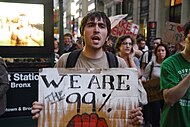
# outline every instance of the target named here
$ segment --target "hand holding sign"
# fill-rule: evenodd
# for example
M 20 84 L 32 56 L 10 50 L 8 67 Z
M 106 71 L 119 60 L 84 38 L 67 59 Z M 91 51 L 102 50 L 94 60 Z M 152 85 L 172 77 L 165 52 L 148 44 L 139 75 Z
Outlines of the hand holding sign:
M 32 109 L 31 114 L 33 115 L 32 118 L 32 119 L 36 119 L 39 118 L 40 114 L 40 112 L 44 107 L 43 103 L 35 101 L 32 103 Z
M 33 104 L 32 109 L 33 118 L 38 118 L 38 127 L 43 127 L 46 125 L 48 125 L 44 127 L 48 127 L 55 125 L 60 125 L 64 127 L 81 127 L 85 126 L 96 127 L 106 127 L 114 125 L 115 126 L 119 125 L 126 126 L 130 124 L 135 125 L 140 125 L 143 119 L 141 110 L 136 109 L 139 102 L 139 89 L 137 89 L 138 85 L 138 75 L 136 69 L 125 69 L 121 68 L 113 69 L 102 69 L 101 71 L 97 69 L 97 71 L 90 73 L 83 69 L 79 69 L 71 70 L 63 68 L 55 69 L 57 68 L 44 68 L 40 74 L 39 79 L 39 97 L 39 101 L 44 102 L 43 109 L 39 118 L 39 113 L 41 109 L 38 109 L 36 103 Z M 133 76 L 133 78 L 129 77 Z M 130 111 L 133 110 L 133 112 Z

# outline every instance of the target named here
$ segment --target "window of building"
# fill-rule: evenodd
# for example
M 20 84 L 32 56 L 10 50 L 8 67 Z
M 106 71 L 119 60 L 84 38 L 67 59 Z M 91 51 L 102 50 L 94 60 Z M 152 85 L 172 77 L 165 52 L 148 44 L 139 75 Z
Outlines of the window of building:
M 140 33 L 144 35 L 146 38 L 147 36 L 147 24 L 149 13 L 149 0 L 141 0 L 140 3 Z
M 121 13 L 121 6 L 122 8 L 121 3 L 117 3 L 119 4 L 116 4 L 116 15 L 122 14 Z
M 180 23 L 181 15 L 181 10 L 182 0 L 171 0 L 170 3 L 170 12 L 169 21 L 172 22 Z
M 108 17 L 112 16 L 112 8 L 110 7 L 108 8 L 107 9 L 107 15 Z
M 148 13 L 149 9 L 149 0 L 141 0 L 140 5 L 140 13 L 141 15 L 146 14 Z
M 133 0 L 128 0 L 128 2 L 127 11 L 129 16 L 132 16 L 133 12 Z
M 82 3 L 80 3 L 79 6 L 79 17 L 82 17 Z
M 182 0 L 171 0 L 170 5 L 173 6 L 178 5 L 182 3 Z
M 122 5 L 122 14 L 128 14 L 129 17 L 132 16 L 133 12 L 133 0 L 123 0 Z

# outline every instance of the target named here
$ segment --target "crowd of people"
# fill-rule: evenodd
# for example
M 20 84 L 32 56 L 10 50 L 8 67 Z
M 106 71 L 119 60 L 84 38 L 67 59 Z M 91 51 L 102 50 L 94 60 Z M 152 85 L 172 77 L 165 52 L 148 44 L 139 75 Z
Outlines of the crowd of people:
M 104 47 L 105 43 L 111 32 L 111 23 L 109 19 L 104 12 L 93 12 L 88 14 L 82 19 L 80 29 L 81 37 L 83 41 L 84 45 L 81 52 L 80 53 L 74 66 L 74 68 L 103 68 L 105 69 L 110 68 L 110 62 L 108 59 L 106 52 L 103 47 Z M 129 120 L 129 124 L 136 125 L 140 125 L 144 122 L 143 121 L 142 107 L 138 106 L 131 110 L 130 111 Z M 31 118 L 35 119 L 39 118 L 41 110 L 42 111 L 44 107 L 44 106 L 43 102 L 39 102 L 35 101 L 32 104 L 32 111 L 33 117 Z M 63 68 L 66 67 L 68 61 L 67 61 L 71 53 L 72 52 L 67 52 L 60 56 L 59 60 L 56 62 L 55 67 L 59 68 Z M 128 67 L 128 66 L 125 61 L 125 60 L 118 56 L 116 57 L 117 61 L 117 65 L 116 66 L 120 68 L 124 68 Z M 73 41 L 68 41 L 71 42 Z
M 180 42 L 175 45 L 166 45 L 160 37 L 156 38 L 151 42 L 151 46 L 146 45 L 146 40 L 144 36 L 140 34 L 136 37 L 129 35 L 123 35 L 119 37 L 113 36 L 111 34 L 111 24 L 108 17 L 102 12 L 93 12 L 86 15 L 82 20 L 80 29 L 81 37 L 78 37 L 76 41 L 74 41 L 72 34 L 68 33 L 64 34 L 64 54 L 59 53 L 59 43 L 57 39 L 54 39 L 55 67 L 66 67 L 67 59 L 72 51 L 79 49 L 81 49 L 78 59 L 73 68 L 109 68 L 109 61 L 106 56 L 106 52 L 110 52 L 114 54 L 118 61 L 118 68 L 136 68 L 137 70 L 138 76 L 148 94 L 148 103 L 142 106 L 137 107 L 131 111 L 130 123 L 134 125 L 141 125 L 144 127 L 190 127 L 190 122 L 189 118 L 190 112 L 190 44 L 190 22 L 187 22 L 184 26 L 184 42 Z M 5 112 L 6 102 L 6 92 L 9 88 L 8 75 L 4 61 L 0 59 L 1 70 L 0 73 L 0 115 Z M 35 101 L 32 105 L 32 118 L 35 119 L 39 118 L 40 112 L 44 106 L 42 102 Z M 153 88 L 157 92 L 153 93 L 160 98 L 151 98 L 149 93 Z
M 97 59 L 100 63 L 107 60 L 101 58 L 104 51 L 105 52 L 111 52 L 117 56 L 122 59 L 124 66 L 137 69 L 139 78 L 144 86 L 148 94 L 148 104 L 144 105 L 142 111 L 144 119 L 143 122 L 139 122 L 145 127 L 166 127 L 173 126 L 177 127 L 182 126 L 186 127 L 190 126 L 189 116 L 190 112 L 190 87 L 190 52 L 190 24 L 188 21 L 184 26 L 184 35 L 185 37 L 184 42 L 180 42 L 175 45 L 172 44 L 168 45 L 164 44 L 161 37 L 157 37 L 153 39 L 150 46 L 146 45 L 146 40 L 144 36 L 140 34 L 136 37 L 129 35 L 123 35 L 119 37 L 114 36 L 110 35 L 110 25 L 107 20 L 103 14 L 99 12 L 97 12 L 90 14 L 84 18 L 82 24 L 81 29 L 81 36 L 75 43 L 72 38 L 72 34 L 68 34 L 64 35 L 65 53 L 70 52 L 79 48 L 84 50 L 82 50 L 81 60 L 77 63 L 84 66 L 75 65 L 78 67 L 88 68 L 91 67 L 103 67 L 102 64 L 98 64 L 98 66 L 87 66 L 84 64 L 93 65 L 88 63 L 93 61 L 88 58 Z M 68 55 L 63 54 L 58 62 L 56 67 L 64 67 L 66 59 Z M 153 93 L 160 98 L 150 99 L 149 96 L 150 92 L 153 88 L 157 92 Z M 95 16 L 90 20 L 88 16 Z M 39 113 L 40 109 L 32 113 Z M 37 102 L 35 102 L 33 106 L 34 107 Z M 35 116 L 37 118 L 39 114 Z M 173 117 L 178 116 L 180 117 Z

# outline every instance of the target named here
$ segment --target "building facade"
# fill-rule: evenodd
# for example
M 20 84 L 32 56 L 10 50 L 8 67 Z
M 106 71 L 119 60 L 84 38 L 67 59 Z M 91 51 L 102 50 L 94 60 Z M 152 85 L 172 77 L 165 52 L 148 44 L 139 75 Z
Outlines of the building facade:
M 183 24 L 189 20 L 190 20 L 190 14 L 188 11 L 190 7 L 190 1 L 188 0 L 113 0 L 105 0 L 104 3 L 104 12 L 109 16 L 120 14 L 128 14 L 127 19 L 131 21 L 136 24 L 140 24 L 140 30 L 139 32 L 144 35 L 147 36 L 147 26 L 148 22 L 156 22 L 157 27 L 156 32 L 156 36 L 158 37 L 162 37 L 164 33 L 165 28 L 165 24 L 167 21 L 179 23 Z
M 190 5 L 190 0 L 64 0 L 64 27 L 72 31 L 73 27 L 72 23 L 74 23 L 70 21 L 74 20 L 75 25 L 74 26 L 75 31 L 78 32 L 77 30 L 80 24 L 80 22 L 83 16 L 87 13 L 91 11 L 104 11 L 108 16 L 112 16 L 122 14 L 128 14 L 127 18 L 125 19 L 129 21 L 139 25 L 141 30 L 138 32 L 146 36 L 147 36 L 147 25 L 151 22 L 155 22 L 156 24 L 156 37 L 162 37 L 164 33 L 165 28 L 165 24 L 167 21 L 184 24 L 186 22 L 190 19 L 190 15 L 189 11 Z M 71 11 L 75 8 L 74 19 Z M 70 6 L 73 1 L 75 3 L 75 7 Z M 78 36 L 81 34 L 77 34 Z

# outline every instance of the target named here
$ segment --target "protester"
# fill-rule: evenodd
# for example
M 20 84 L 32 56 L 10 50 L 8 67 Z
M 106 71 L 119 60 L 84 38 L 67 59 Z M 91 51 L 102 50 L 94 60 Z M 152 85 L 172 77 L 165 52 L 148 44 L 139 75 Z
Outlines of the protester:
M 176 44 L 168 44 L 168 48 L 170 53 L 170 56 L 176 53 L 177 49 L 176 45 L 177 46 Z
M 6 65 L 3 59 L 1 57 L 0 60 L 0 116 L 4 113 L 6 108 L 7 102 L 6 94 L 10 86 L 9 83 L 8 78 L 8 74 Z
M 155 49 L 154 51 L 155 57 L 155 59 L 148 63 L 148 64 L 145 69 L 144 73 L 142 77 L 142 81 L 146 90 L 148 94 L 148 104 L 143 106 L 143 113 L 145 124 L 146 126 L 159 127 L 160 127 L 160 123 L 159 125 L 160 120 L 161 110 L 163 107 L 163 100 L 162 93 L 160 90 L 160 70 L 162 62 L 169 56 L 169 52 L 166 45 L 164 44 L 158 44 Z M 152 80 L 152 84 L 145 84 L 147 80 L 148 81 L 149 81 Z M 152 93 L 149 93 L 148 91 L 154 91 L 154 95 L 156 96 L 152 96 Z M 154 97 L 156 98 L 151 98 Z
M 154 61 L 156 57 L 155 56 L 154 51 L 157 46 L 157 45 L 162 43 L 162 39 L 160 38 L 155 38 L 153 41 L 152 49 L 145 51 L 142 55 L 141 60 L 140 58 L 140 63 L 141 71 L 144 72 L 144 70 L 147 65 L 150 61 Z
M 78 49 L 82 49 L 83 47 L 83 41 L 81 37 L 77 37 L 76 44 L 76 48 Z
M 59 43 L 57 39 L 58 38 L 54 38 L 54 53 L 55 57 L 54 55 L 55 58 L 54 63 L 56 63 L 58 61 L 59 57 L 59 52 L 58 54 L 59 50 Z
M 114 46 L 116 42 L 117 38 L 117 36 L 113 36 L 111 34 L 108 38 L 108 39 L 104 45 L 103 47 L 104 51 L 113 52 L 111 53 L 115 54 L 115 47 Z
M 136 43 L 134 43 L 133 47 L 135 54 L 135 56 L 139 59 L 140 59 L 143 53 L 142 51 L 138 49 L 138 47 Z
M 117 55 L 123 58 L 127 64 L 129 66 L 127 67 L 136 68 L 138 70 L 138 74 L 140 78 L 141 74 L 139 59 L 135 56 L 134 48 L 133 50 L 133 45 L 135 41 L 130 35 L 122 35 L 124 36 L 120 36 L 118 39 L 115 47 L 117 51 Z
M 81 36 L 84 42 L 84 47 L 79 56 L 76 63 L 74 68 L 109 68 L 109 65 L 108 60 L 105 53 L 102 48 L 106 40 L 110 33 L 111 29 L 111 24 L 109 18 L 102 12 L 92 12 L 88 14 L 82 19 L 81 24 L 80 30 Z M 134 125 L 138 125 L 142 124 L 143 120 L 142 112 L 141 111 L 142 107 L 138 107 L 131 111 L 132 114 L 129 117 L 129 122 Z M 32 105 L 32 109 L 33 119 L 38 118 L 41 110 L 43 109 L 43 103 L 34 101 Z M 61 68 L 62 67 L 66 67 L 66 64 L 67 58 L 70 53 L 64 53 L 60 58 L 55 67 Z M 122 58 L 117 57 L 118 63 L 118 67 L 122 68 L 127 67 L 126 63 L 125 62 Z
M 161 119 L 161 123 L 160 127 L 190 127 L 190 22 L 187 22 L 184 26 L 184 35 L 185 39 L 184 40 L 185 44 L 185 48 L 182 52 L 178 53 L 175 54 L 166 59 L 162 64 L 161 69 L 161 90 L 163 90 L 163 95 L 165 103 L 164 104 L 163 111 Z
M 138 49 L 142 51 L 143 52 L 147 51 L 148 49 L 149 51 L 148 45 L 147 47 L 146 42 L 144 38 L 143 37 L 139 37 L 138 39 L 137 37 L 137 43 Z
M 77 46 L 74 42 L 72 34 L 68 33 L 67 33 L 65 34 L 64 35 L 64 53 L 70 52 L 77 49 Z

